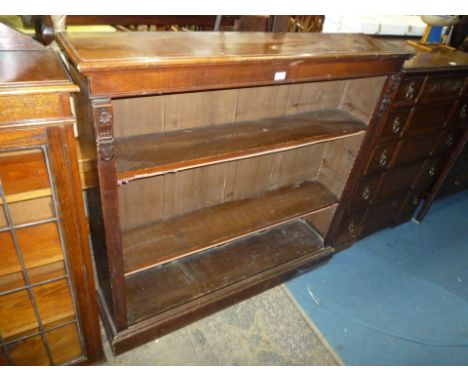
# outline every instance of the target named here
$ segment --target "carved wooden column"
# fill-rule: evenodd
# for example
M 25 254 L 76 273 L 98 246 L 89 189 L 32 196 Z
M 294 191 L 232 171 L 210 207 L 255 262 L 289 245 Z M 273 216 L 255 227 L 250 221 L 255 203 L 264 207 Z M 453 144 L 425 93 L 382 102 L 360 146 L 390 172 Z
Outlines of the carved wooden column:
M 392 102 L 402 78 L 401 72 L 387 77 L 386 83 L 383 88 L 376 108 L 368 127 L 366 135 L 364 139 L 353 167 L 349 176 L 350 181 L 348 181 L 342 195 L 342 200 L 330 226 L 325 242 L 328 245 L 334 246 L 336 250 L 341 250 L 342 244 L 335 241 L 336 237 L 352 195 L 359 182 L 360 176 L 366 164 L 368 154 L 377 139 L 378 135 L 384 124 L 386 119 Z M 354 229 L 355 225 L 352 221 L 347 229 L 351 230 Z M 343 247 L 347 247 L 346 243 Z
M 96 147 L 100 197 L 102 209 L 102 219 L 105 242 L 105 253 L 95 253 L 96 257 L 107 255 L 109 287 L 111 291 L 110 296 L 112 309 L 111 314 L 116 328 L 111 329 L 123 330 L 127 327 L 127 316 L 125 283 L 119 213 L 119 205 L 117 185 L 116 160 L 114 150 L 113 119 L 112 105 L 110 99 L 97 99 L 91 101 Z

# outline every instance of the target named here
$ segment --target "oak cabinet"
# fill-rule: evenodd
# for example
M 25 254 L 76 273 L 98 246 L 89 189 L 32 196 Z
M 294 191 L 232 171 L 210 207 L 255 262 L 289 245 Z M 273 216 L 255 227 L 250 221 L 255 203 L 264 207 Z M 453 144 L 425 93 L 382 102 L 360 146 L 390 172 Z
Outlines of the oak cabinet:
M 57 53 L 38 47 L 30 51 L 0 50 L 0 71 L 3 75 L 0 85 L 0 365 L 73 365 L 94 363 L 103 357 L 101 344 L 91 258 L 88 242 L 88 231 L 84 211 L 73 127 L 74 120 L 70 105 L 70 94 L 79 90 L 68 77 Z

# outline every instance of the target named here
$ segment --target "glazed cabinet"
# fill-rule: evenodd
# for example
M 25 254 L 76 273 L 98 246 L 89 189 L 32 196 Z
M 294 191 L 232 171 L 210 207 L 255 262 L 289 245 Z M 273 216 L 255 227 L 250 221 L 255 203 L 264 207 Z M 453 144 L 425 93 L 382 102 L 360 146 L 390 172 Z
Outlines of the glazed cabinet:
M 87 192 L 99 282 L 99 305 L 115 352 L 120 353 L 277 284 L 329 258 L 335 250 L 323 242 L 344 194 L 348 192 L 348 180 L 373 134 L 375 122 L 386 113 L 386 106 L 380 106 L 395 90 L 399 69 L 409 53 L 364 36 L 340 35 L 237 33 L 162 33 L 60 34 L 59 41 L 70 62 L 70 72 L 82 91 L 76 95 L 80 145 L 94 147 L 98 176 L 98 187 Z
M 79 90 L 69 79 L 57 55 L 53 51 L 41 50 L 24 51 L 0 51 L 0 72 L 2 76 L 0 86 L 0 365 L 73 365 L 93 363 L 101 359 L 102 354 L 87 224 L 85 219 L 73 125 L 74 121 L 70 105 L 70 94 Z

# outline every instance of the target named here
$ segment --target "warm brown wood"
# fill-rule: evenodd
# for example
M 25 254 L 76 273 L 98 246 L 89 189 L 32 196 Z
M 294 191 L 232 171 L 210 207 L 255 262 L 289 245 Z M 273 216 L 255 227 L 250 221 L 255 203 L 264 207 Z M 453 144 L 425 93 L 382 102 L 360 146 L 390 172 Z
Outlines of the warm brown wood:
M 211 32 L 201 34 L 187 32 L 182 38 L 176 34 L 163 32 L 143 35 L 135 33 L 74 34 L 58 34 L 58 40 L 79 72 L 89 75 L 91 93 L 93 97 L 175 92 L 268 84 L 274 82 L 276 73 L 284 72 L 285 79 L 276 80 L 278 84 L 306 81 L 384 75 L 398 71 L 404 59 L 409 57 L 403 49 L 360 35 L 336 35 L 251 33 L 234 34 Z M 202 74 L 208 69 L 210 76 Z M 118 45 L 120 49 L 108 49 Z
M 0 61 L 9 65 L 2 65 L 0 71 L 0 95 L 13 94 L 24 94 L 73 92 L 78 91 L 77 86 L 72 83 L 66 73 L 58 55 L 54 52 L 49 50 L 41 51 L 0 51 Z
M 78 91 L 78 87 L 71 82 L 58 55 L 52 51 L 0 51 L 0 177 L 7 196 L 6 201 L 14 225 L 35 223 L 32 225 L 1 233 L 2 259 L 0 263 L 0 289 L 3 294 L 0 305 L 2 347 L 7 346 L 12 364 L 57 364 L 64 363 L 83 364 L 95 362 L 103 357 L 97 313 L 92 266 L 80 182 L 70 101 L 70 92 Z M 75 320 L 75 325 L 79 325 L 82 338 L 77 341 L 77 334 L 54 328 L 71 320 Z M 26 289 L 14 290 L 31 286 L 42 324 L 42 328 L 35 314 Z M 26 267 L 27 277 L 22 274 L 13 240 L 15 236 Z M 50 335 L 52 356 L 49 360 L 42 337 Z M 8 226 L 4 211 L 7 207 L 2 201 L 0 223 L 2 228 Z M 35 337 L 23 340 L 19 337 L 36 333 Z M 53 218 L 57 221 L 41 221 Z M 7 345 L 3 341 L 14 341 Z M 51 331 L 39 333 L 42 329 Z
M 0 297 L 0 325 L 2 338 L 5 340 L 10 340 L 23 334 L 26 334 L 32 330 L 37 329 L 38 325 L 32 306 L 31 302 L 26 291 L 12 293 Z M 33 288 L 34 293 L 43 324 L 44 325 L 50 325 L 54 323 L 65 319 L 69 320 L 73 319 L 74 315 L 73 307 L 69 289 L 64 279 L 53 283 L 43 285 Z M 15 316 L 15 321 L 10 318 Z
M 43 93 L 41 94 L 8 94 L 0 95 L 0 128 L 10 126 L 15 127 L 19 127 L 23 125 L 42 124 L 50 124 L 68 122 L 74 121 L 69 103 L 69 93 L 53 94 Z
M 0 153 L 0 175 L 3 187 L 6 195 L 22 194 L 27 192 L 50 189 L 50 185 L 48 177 L 43 153 L 39 150 L 34 150 L 27 153 Z
M 130 138 L 119 139 L 116 143 L 118 182 L 123 183 L 142 177 L 162 174 L 170 172 L 268 153 L 282 151 L 322 142 L 333 140 L 360 133 L 365 129 L 365 125 L 348 114 L 337 110 L 326 110 L 321 111 L 234 124 L 221 125 L 192 130 L 183 130 L 175 132 L 146 135 Z
M 129 322 L 132 324 L 162 313 L 183 304 L 219 290 L 227 286 L 231 286 L 243 280 L 322 248 L 322 241 L 318 235 L 303 222 L 296 221 L 263 233 L 259 233 L 236 242 L 213 249 L 127 277 L 126 281 L 129 303 Z
M 207 32 L 202 34 L 187 32 L 183 36 L 168 32 L 148 34 L 143 32 L 127 33 L 88 33 L 60 33 L 58 39 L 66 49 L 73 63 L 83 72 L 114 69 L 128 69 L 158 67 L 170 64 L 185 64 L 195 62 L 200 65 L 216 62 L 245 62 L 261 60 L 300 59 L 305 60 L 327 58 L 337 59 L 342 57 L 355 59 L 364 57 L 377 58 L 390 57 L 409 58 L 409 49 L 400 48 L 381 40 L 362 35 L 342 34 L 309 34 L 235 33 Z
M 76 325 L 71 324 L 47 333 L 47 339 L 50 346 L 53 360 L 56 365 L 64 364 L 78 358 L 82 355 L 82 350 L 80 345 L 80 341 Z
M 17 233 L 18 240 L 22 253 L 27 268 L 33 268 L 58 261 L 62 260 L 63 256 L 57 227 L 55 223 L 50 223 L 21 229 Z M 6 275 L 12 273 L 19 272 L 21 268 L 18 262 L 15 248 L 9 232 L 2 232 L 0 236 L 2 239 L 0 245 L 2 256 L 0 259 L 0 276 Z M 40 242 L 36 238 L 41 238 Z
M 103 352 L 101 343 L 95 292 L 94 273 L 90 253 L 88 228 L 84 211 L 84 206 L 78 166 L 78 159 L 72 125 L 65 129 L 55 128 L 48 128 L 48 135 L 51 143 L 50 148 L 50 158 L 52 170 L 56 177 L 57 195 L 62 222 L 64 240 L 74 282 L 77 286 L 76 290 L 77 306 L 81 326 L 86 338 L 86 358 L 85 363 L 93 363 L 103 358 Z M 63 164 L 63 158 L 67 158 L 67 163 Z
M 295 186 L 284 187 L 267 193 L 261 197 L 224 203 L 218 206 L 208 208 L 173 219 L 156 223 L 123 233 L 123 245 L 125 264 L 125 271 L 127 275 L 177 259 L 233 240 L 301 217 L 336 203 L 336 199 L 322 184 L 310 182 Z

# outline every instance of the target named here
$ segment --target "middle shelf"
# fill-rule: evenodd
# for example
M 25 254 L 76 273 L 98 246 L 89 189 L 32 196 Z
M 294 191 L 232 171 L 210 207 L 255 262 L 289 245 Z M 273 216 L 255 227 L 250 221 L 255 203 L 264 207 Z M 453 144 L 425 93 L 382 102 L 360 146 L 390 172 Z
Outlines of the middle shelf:
M 338 202 L 336 196 L 321 183 L 312 181 L 307 181 L 300 184 L 283 187 L 263 194 L 257 197 L 231 201 L 205 208 L 166 220 L 159 221 L 123 232 L 122 237 L 125 273 L 128 276 L 137 272 L 166 263 L 179 258 L 226 243 L 239 238 L 261 231 L 304 216 L 330 206 Z
M 116 140 L 115 148 L 117 161 L 117 179 L 120 184 L 129 182 L 139 178 L 163 174 L 216 163 L 282 151 L 337 139 L 362 133 L 367 127 L 361 120 L 344 111 L 337 109 L 323 110 L 251 121 L 231 123 L 193 129 L 188 129 L 122 138 Z

